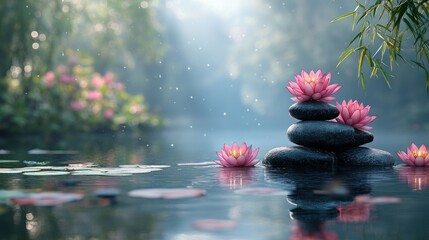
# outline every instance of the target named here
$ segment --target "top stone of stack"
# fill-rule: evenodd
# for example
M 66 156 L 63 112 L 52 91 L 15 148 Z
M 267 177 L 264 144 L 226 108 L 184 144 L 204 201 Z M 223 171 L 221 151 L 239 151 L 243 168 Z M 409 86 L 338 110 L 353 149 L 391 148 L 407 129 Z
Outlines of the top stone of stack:
M 303 102 L 296 103 L 290 106 L 289 111 L 290 115 L 295 118 L 299 120 L 330 120 L 335 118 L 339 116 L 339 110 L 334 106 L 328 103 L 315 101 L 307 101 Z

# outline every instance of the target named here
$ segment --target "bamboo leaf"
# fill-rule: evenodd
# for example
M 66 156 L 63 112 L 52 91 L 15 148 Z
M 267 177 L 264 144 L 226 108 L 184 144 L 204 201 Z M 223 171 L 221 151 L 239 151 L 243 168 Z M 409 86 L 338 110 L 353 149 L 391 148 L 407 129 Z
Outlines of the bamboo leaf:
M 364 57 L 366 54 L 367 49 L 368 48 L 364 47 L 360 55 L 358 62 L 358 77 L 362 75 L 363 75 L 362 72 L 362 66 Z
M 360 77 L 362 88 L 363 86 L 364 91 L 366 91 L 366 87 L 365 76 L 362 74 Z
M 354 11 L 350 11 L 352 12 L 349 12 L 338 17 L 332 20 L 331 23 L 334 22 L 342 20 L 351 16 L 356 15 L 356 12 Z

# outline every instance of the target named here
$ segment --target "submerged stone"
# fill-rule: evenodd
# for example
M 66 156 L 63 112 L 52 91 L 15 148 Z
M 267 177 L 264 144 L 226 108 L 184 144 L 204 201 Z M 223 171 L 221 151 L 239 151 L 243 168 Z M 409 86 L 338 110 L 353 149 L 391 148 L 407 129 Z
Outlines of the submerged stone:
M 311 121 L 301 121 L 291 125 L 287 130 L 287 134 L 290 141 L 296 144 L 303 146 L 315 148 L 330 149 L 359 146 L 372 141 L 374 136 L 368 132 L 357 130 L 350 126 L 335 122 L 327 121 L 317 121 L 313 120 Z
M 306 102 L 296 103 L 290 106 L 289 111 L 290 115 L 295 118 L 301 120 L 328 120 L 336 118 L 339 114 L 339 110 L 333 105 L 326 103 L 314 101 L 308 101 Z
M 317 167 L 333 167 L 336 159 L 335 155 L 331 152 L 319 149 L 315 149 L 299 146 L 294 146 L 290 147 L 281 147 L 275 148 L 269 151 L 265 156 L 263 160 L 263 164 L 265 165 L 277 167 L 308 168 Z
M 394 161 L 393 157 L 389 152 L 382 150 L 373 148 L 361 147 L 350 147 L 352 148 L 347 148 L 336 151 L 335 154 L 337 155 L 338 163 L 339 165 L 348 166 L 376 167 L 389 167 L 394 165 Z

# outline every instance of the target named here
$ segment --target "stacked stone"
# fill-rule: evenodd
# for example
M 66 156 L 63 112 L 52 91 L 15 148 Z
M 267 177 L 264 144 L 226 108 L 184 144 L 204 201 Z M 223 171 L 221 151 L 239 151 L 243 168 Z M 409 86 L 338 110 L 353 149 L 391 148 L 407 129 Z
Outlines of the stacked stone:
M 263 164 L 270 166 L 285 167 L 297 167 L 308 168 L 313 166 L 320 167 L 333 167 L 337 165 L 344 166 L 393 166 L 394 162 L 393 156 L 387 152 L 382 150 L 361 146 L 373 141 L 374 137 L 370 132 L 359 130 L 347 125 L 331 121 L 340 115 L 339 110 L 333 105 L 326 103 L 314 101 L 309 101 L 293 104 L 289 109 L 290 115 L 300 121 L 290 126 L 286 132 L 290 141 L 298 145 L 289 147 L 280 147 L 270 150 L 264 157 Z

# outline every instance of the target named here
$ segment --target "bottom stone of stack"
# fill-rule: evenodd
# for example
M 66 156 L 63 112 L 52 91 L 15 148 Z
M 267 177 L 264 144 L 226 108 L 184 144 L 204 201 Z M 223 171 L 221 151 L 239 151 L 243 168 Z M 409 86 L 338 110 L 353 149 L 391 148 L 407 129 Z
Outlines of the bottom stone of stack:
M 304 168 L 334 167 L 336 160 L 335 154 L 332 153 L 332 152 L 319 149 L 305 147 L 299 146 L 293 146 L 289 147 L 280 147 L 272 149 L 266 154 L 263 160 L 263 164 L 269 166 L 281 167 Z
M 280 147 L 272 149 L 265 155 L 262 163 L 267 166 L 280 167 L 310 169 L 331 168 L 335 166 L 372 167 L 390 167 L 394 165 L 394 158 L 390 153 L 379 149 L 364 147 L 357 147 L 341 148 L 333 151 L 333 152 L 325 150 L 300 146 L 291 146 L 289 147 Z
M 338 165 L 343 166 L 360 166 L 365 167 L 369 166 L 378 167 L 389 167 L 394 165 L 394 159 L 392 155 L 388 152 L 383 150 L 373 148 L 363 147 L 349 147 L 351 148 L 346 148 L 335 151 L 337 157 Z

